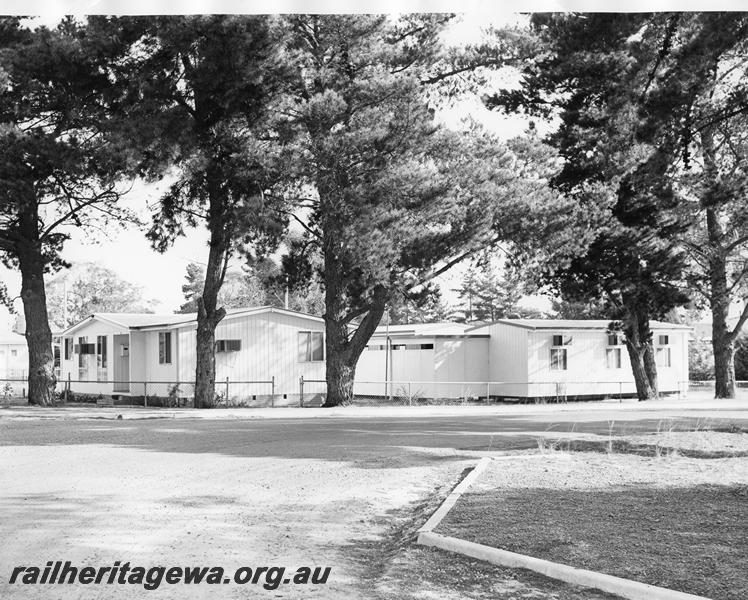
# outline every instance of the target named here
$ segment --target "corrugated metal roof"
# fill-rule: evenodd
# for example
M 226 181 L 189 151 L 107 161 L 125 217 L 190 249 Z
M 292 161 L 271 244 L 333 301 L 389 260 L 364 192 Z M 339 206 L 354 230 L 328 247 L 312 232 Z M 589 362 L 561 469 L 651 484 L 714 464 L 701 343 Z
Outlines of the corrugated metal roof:
M 494 322 L 530 329 L 584 329 L 607 330 L 612 320 L 579 320 L 557 319 L 501 319 Z M 650 321 L 650 327 L 653 329 L 676 329 L 689 330 L 692 328 L 687 325 L 669 323 L 657 321 Z M 488 325 L 482 325 L 472 329 L 476 330 L 488 327 Z
M 124 313 L 96 313 L 69 328 L 62 334 L 69 334 L 92 320 L 98 320 L 103 321 L 126 328 L 139 330 L 167 328 L 195 322 L 197 318 L 197 313 L 171 314 Z M 299 316 L 310 319 L 322 321 L 322 318 L 299 312 L 267 306 L 227 309 L 225 318 L 231 318 L 267 312 L 275 312 Z
M 134 328 L 159 324 L 172 324 L 192 320 L 196 317 L 195 313 L 181 314 L 160 314 L 138 313 L 95 313 L 92 317 L 98 317 L 126 327 Z

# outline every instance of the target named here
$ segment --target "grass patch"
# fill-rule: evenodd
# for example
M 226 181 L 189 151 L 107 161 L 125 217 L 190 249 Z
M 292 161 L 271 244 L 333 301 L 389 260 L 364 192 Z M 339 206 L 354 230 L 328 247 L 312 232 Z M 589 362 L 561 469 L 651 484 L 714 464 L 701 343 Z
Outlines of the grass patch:
M 463 496 L 438 528 L 438 532 L 483 544 L 561 563 L 721 600 L 742 600 L 748 597 L 748 575 L 745 569 L 745 558 L 748 554 L 748 486 L 697 485 L 690 487 L 666 488 L 642 486 L 629 486 L 613 490 L 581 490 L 525 489 L 472 493 Z

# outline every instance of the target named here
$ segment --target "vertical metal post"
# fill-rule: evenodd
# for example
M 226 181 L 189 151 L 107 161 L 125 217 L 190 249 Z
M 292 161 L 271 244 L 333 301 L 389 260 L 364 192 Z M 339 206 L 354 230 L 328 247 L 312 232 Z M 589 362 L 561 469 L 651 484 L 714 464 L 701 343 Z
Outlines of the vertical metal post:
M 619 381 L 619 403 L 623 402 L 622 401 L 622 383 L 623 382 Z
M 64 389 L 64 402 L 67 403 L 68 399 L 68 393 L 70 386 L 70 373 L 68 373 L 67 381 L 65 382 Z
M 486 382 L 486 403 L 488 404 L 490 400 L 490 382 Z
M 275 384 L 275 376 L 273 375 L 271 379 L 271 407 L 274 407 Z
M 148 406 L 147 401 L 148 401 L 147 394 L 147 382 L 144 381 L 143 383 L 144 387 L 144 407 L 146 407 Z
M 229 378 L 227 375 L 226 380 L 226 405 L 228 408 L 229 404 Z
M 304 385 L 304 378 L 302 374 L 300 377 L 300 407 L 303 407 L 303 403 Z
M 412 405 L 412 398 L 411 383 L 409 380 L 408 385 L 408 405 Z

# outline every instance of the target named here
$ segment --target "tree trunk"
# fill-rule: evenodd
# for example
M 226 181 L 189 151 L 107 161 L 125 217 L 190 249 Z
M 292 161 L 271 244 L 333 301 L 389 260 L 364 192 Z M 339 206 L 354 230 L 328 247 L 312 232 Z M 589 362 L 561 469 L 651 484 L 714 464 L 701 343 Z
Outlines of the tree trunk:
M 706 225 L 708 240 L 707 250 L 709 275 L 709 298 L 712 317 L 712 345 L 714 358 L 715 386 L 715 398 L 735 398 L 734 340 L 740 326 L 732 333 L 727 323 L 731 301 L 731 295 L 728 285 L 727 260 L 728 256 L 724 246 L 725 239 L 721 215 L 719 209 L 719 185 L 713 127 L 705 127 L 701 133 L 702 149 L 704 160 L 705 193 L 701 200 L 706 214 Z
M 650 336 L 644 347 L 644 356 L 643 356 L 645 372 L 651 389 L 653 398 L 659 398 L 659 394 L 658 377 L 653 343 Z
M 710 291 L 710 306 L 712 317 L 712 344 L 714 359 L 715 383 L 715 398 L 735 398 L 734 347 L 734 338 L 728 324 L 730 297 L 727 285 L 727 268 L 724 254 L 721 250 L 721 228 L 715 210 L 707 208 L 707 227 L 711 244 L 709 261 Z
M 56 385 L 51 329 L 49 325 L 44 280 L 45 262 L 39 237 L 38 220 L 38 209 L 35 201 L 31 200 L 24 205 L 19 215 L 19 230 L 21 237 L 17 244 L 16 250 L 22 277 L 21 295 L 26 325 L 25 335 L 27 342 L 29 359 L 28 382 L 28 398 L 29 404 L 45 406 L 54 404 L 54 393 Z
M 725 399 L 734 398 L 736 393 L 735 386 L 735 367 L 734 363 L 735 349 L 733 338 L 725 328 L 717 327 L 713 320 L 712 337 L 712 344 L 714 356 L 715 388 L 715 398 Z
M 386 291 L 381 287 L 373 291 L 372 298 L 364 315 L 353 334 L 349 334 L 349 322 L 343 268 L 335 253 L 333 239 L 328 239 L 329 243 L 324 244 L 325 286 L 325 322 L 326 378 L 327 392 L 324 407 L 330 407 L 349 404 L 353 399 L 353 387 L 358 359 L 382 318 L 386 305 Z M 325 232 L 325 237 L 336 238 L 334 232 Z
M 635 382 L 638 400 L 643 401 L 657 398 L 657 380 L 656 367 L 653 354 L 651 335 L 648 318 L 636 309 L 628 309 L 627 315 L 623 320 L 623 331 L 625 335 L 627 349 Z
M 626 343 L 635 382 L 638 400 L 642 401 L 654 398 L 654 391 L 651 386 L 645 363 L 645 348 L 628 342 Z
M 224 308 L 217 307 L 219 293 L 224 280 L 230 249 L 231 233 L 226 220 L 225 200 L 216 175 L 208 171 L 210 202 L 208 220 L 208 227 L 210 232 L 209 253 L 202 295 L 197 298 L 198 307 L 196 341 L 196 371 L 194 401 L 195 408 L 209 408 L 214 406 L 216 398 L 215 383 L 216 374 L 215 357 L 215 329 L 226 314 Z
M 345 325 L 326 318 L 326 379 L 327 391 L 324 406 L 329 407 L 349 404 L 353 399 L 353 388 L 357 360 L 351 360 L 348 347 L 347 336 L 347 329 Z

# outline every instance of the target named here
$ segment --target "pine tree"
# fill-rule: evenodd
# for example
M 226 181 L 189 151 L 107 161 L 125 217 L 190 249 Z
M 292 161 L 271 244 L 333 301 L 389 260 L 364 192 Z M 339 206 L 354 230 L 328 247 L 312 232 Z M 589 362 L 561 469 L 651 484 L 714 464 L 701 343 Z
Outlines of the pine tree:
M 547 277 L 566 298 L 603 298 L 625 335 L 640 400 L 657 396 L 657 376 L 649 322 L 688 300 L 681 278 L 687 262 L 678 241 L 686 226 L 679 215 L 680 197 L 669 176 L 670 158 L 679 150 L 677 132 L 659 106 L 666 91 L 653 84 L 659 72 L 662 54 L 667 52 L 672 39 L 672 16 L 660 14 L 597 14 L 579 15 L 537 14 L 532 17 L 533 34 L 545 49 L 537 60 L 529 61 L 523 70 L 522 89 L 498 93 L 488 103 L 506 110 L 524 110 L 543 117 L 557 112 L 561 126 L 547 138 L 565 160 L 562 170 L 554 179 L 554 186 L 581 206 L 602 211 L 584 254 L 568 258 L 560 248 L 548 269 Z
M 206 226 L 210 239 L 203 289 L 196 299 L 197 310 L 195 407 L 211 407 L 215 398 L 215 329 L 226 313 L 219 300 L 230 258 L 240 246 L 272 251 L 285 225 L 285 218 L 266 191 L 272 187 L 273 164 L 277 161 L 277 144 L 268 137 L 268 112 L 282 79 L 283 35 L 268 16 L 199 16 L 142 18 L 96 18 L 97 25 L 117 36 L 132 40 L 131 59 L 118 67 L 119 78 L 131 83 L 127 103 L 130 118 L 129 131 L 133 147 L 140 151 L 139 171 L 151 178 L 161 178 L 167 173 L 176 173 L 176 180 L 162 198 L 148 235 L 156 249 L 163 252 L 185 227 Z
M 230 271 L 226 273 L 218 298 L 218 303 L 225 308 L 246 308 L 266 305 L 266 291 L 259 277 L 255 273 L 248 271 Z M 195 263 L 189 263 L 186 268 L 185 283 L 182 289 L 186 302 L 181 305 L 177 313 L 198 313 L 198 301 L 205 287 L 204 267 Z
M 65 266 L 59 254 L 68 237 L 64 227 L 84 227 L 96 221 L 98 225 L 110 215 L 115 221 L 124 215 L 117 209 L 118 192 L 115 179 L 128 164 L 128 153 L 111 133 L 110 125 L 117 117 L 116 102 L 120 91 L 110 78 L 111 66 L 121 59 L 126 47 L 120 40 L 104 36 L 72 19 L 65 19 L 55 28 L 30 28 L 23 18 L 0 16 L 0 255 L 5 265 L 21 271 L 21 290 L 29 355 L 29 404 L 51 404 L 56 383 L 44 276 Z M 2 288 L 0 298 L 8 296 Z
M 511 153 L 505 146 L 478 130 L 458 134 L 438 126 L 423 91 L 423 82 L 434 78 L 429 73 L 439 61 L 438 40 L 444 19 L 431 15 L 408 15 L 397 22 L 385 16 L 294 16 L 288 18 L 299 74 L 287 104 L 288 129 L 295 133 L 298 158 L 293 167 L 314 192 L 300 200 L 310 217 L 302 225 L 324 259 L 319 272 L 325 291 L 327 405 L 337 405 L 351 400 L 356 363 L 394 294 L 411 292 L 494 238 L 493 221 L 513 179 Z

